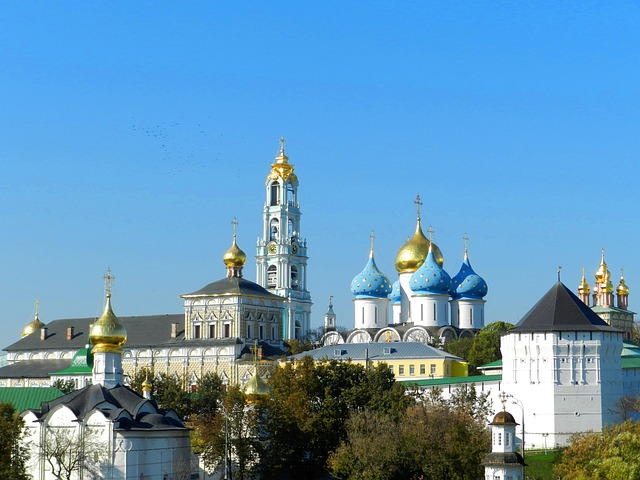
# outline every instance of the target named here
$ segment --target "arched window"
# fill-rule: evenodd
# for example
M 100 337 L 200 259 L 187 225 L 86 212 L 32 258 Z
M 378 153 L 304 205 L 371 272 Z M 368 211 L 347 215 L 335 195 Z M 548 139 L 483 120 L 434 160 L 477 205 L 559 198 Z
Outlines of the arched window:
M 270 222 L 270 240 L 275 241 L 279 240 L 278 239 L 279 229 L 279 221 L 277 218 L 273 218 Z
M 288 221 L 288 231 L 287 233 L 289 238 L 292 239 L 294 236 L 294 225 L 292 220 L 290 218 Z
M 287 203 L 295 203 L 295 192 L 292 184 L 291 183 L 287 183 L 286 186 Z
M 270 288 L 275 288 L 277 284 L 277 267 L 274 265 L 272 265 L 268 267 L 267 274 L 267 286 Z
M 270 191 L 270 200 L 269 204 L 272 206 L 278 205 L 279 201 L 279 194 L 278 196 L 279 188 L 279 183 L 276 181 L 271 184 Z
M 294 265 L 295 266 L 291 266 L 291 288 L 294 289 L 298 289 L 299 284 L 298 279 L 298 274 L 297 267 Z
M 301 326 L 300 322 L 296 320 L 295 323 L 295 337 L 293 338 L 299 339 L 301 334 Z

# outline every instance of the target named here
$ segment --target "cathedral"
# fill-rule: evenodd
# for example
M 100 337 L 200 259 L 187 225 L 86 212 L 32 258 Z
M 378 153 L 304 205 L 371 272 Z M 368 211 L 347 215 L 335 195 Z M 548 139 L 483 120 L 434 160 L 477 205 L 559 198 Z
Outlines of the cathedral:
M 286 354 L 285 340 L 305 337 L 310 327 L 311 297 L 307 287 L 307 243 L 301 232 L 301 213 L 298 201 L 298 179 L 285 152 L 285 140 L 281 138 L 279 151 L 266 178 L 266 199 L 262 213 L 263 234 L 256 244 L 257 283 L 242 277 L 247 256 L 237 243 L 237 221 L 233 220 L 233 237 L 231 247 L 223 254 L 226 276 L 195 291 L 181 295 L 185 314 L 120 317 L 128 335 L 127 343 L 122 352 L 122 365 L 125 376 L 132 376 L 143 367 L 183 379 L 185 388 L 195 388 L 198 378 L 208 372 L 217 372 L 224 382 L 244 385 L 252 378 L 254 371 L 266 378 L 282 356 Z M 80 389 L 91 382 L 91 362 L 96 361 L 88 355 L 89 334 L 96 318 L 59 319 L 43 324 L 36 309 L 35 319 L 23 328 L 21 339 L 4 349 L 7 353 L 7 366 L 0 368 L 0 386 L 49 386 L 52 378 L 72 379 Z
M 325 333 L 321 340 L 323 346 L 347 343 L 389 342 L 419 342 L 427 344 L 437 344 L 465 336 L 472 336 L 484 326 L 484 298 L 488 291 L 486 281 L 473 270 L 469 259 L 466 235 L 463 261 L 457 274 L 452 277 L 445 271 L 442 251 L 431 238 L 427 239 L 422 230 L 420 210 L 421 203 L 419 195 L 416 200 L 417 212 L 415 233 L 398 251 L 394 264 L 399 278 L 392 284 L 388 277 L 377 268 L 374 253 L 374 238 L 372 234 L 368 261 L 363 270 L 354 277 L 351 286 L 354 302 L 354 325 L 352 330 L 341 332 L 335 331 L 335 316 L 331 304 L 325 318 Z M 389 316 L 389 304 L 391 304 L 391 316 Z M 429 228 L 430 238 L 434 232 Z

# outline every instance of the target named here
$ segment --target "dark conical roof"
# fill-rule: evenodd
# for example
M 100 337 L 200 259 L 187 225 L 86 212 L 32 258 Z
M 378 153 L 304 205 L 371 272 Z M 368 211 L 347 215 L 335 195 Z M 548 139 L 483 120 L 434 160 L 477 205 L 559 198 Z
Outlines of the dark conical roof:
M 567 331 L 607 331 L 616 332 L 621 331 L 612 327 L 603 320 L 562 283 L 558 281 L 516 325 L 509 333 L 526 332 Z

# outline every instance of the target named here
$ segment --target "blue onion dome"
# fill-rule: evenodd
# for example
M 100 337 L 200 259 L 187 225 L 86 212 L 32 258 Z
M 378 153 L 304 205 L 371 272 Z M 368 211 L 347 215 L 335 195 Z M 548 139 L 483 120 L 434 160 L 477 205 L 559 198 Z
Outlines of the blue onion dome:
M 389 296 L 390 300 L 395 304 L 400 303 L 401 301 L 400 281 L 398 280 L 392 284 L 392 290 Z
M 356 298 L 365 298 L 369 297 L 378 298 L 385 298 L 391 293 L 392 289 L 391 283 L 387 277 L 380 271 L 376 265 L 372 245 L 370 252 L 369 259 L 364 269 L 359 274 L 355 276 L 351 283 L 351 291 Z
M 485 280 L 477 274 L 475 272 L 471 266 L 468 257 L 467 251 L 465 249 L 464 259 L 459 272 L 452 280 L 451 293 L 454 299 L 462 298 L 481 299 L 487 294 L 488 290 Z
M 449 294 L 451 286 L 451 278 L 438 262 L 433 252 L 433 248 L 429 248 L 427 256 L 424 262 L 412 276 L 410 280 L 410 284 L 412 291 L 418 294 L 422 293 L 445 294 Z

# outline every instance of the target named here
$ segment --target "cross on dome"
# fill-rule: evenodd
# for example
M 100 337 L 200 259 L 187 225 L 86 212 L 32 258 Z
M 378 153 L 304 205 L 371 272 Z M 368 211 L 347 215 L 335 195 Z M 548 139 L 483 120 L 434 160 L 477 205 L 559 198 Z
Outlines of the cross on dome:
M 421 201 L 419 193 L 416 197 L 416 199 L 414 202 L 417 208 L 417 218 L 420 219 L 421 207 L 423 204 Z
M 110 267 L 107 267 L 106 274 L 102 277 L 105 282 L 105 289 L 106 295 L 107 297 L 111 297 L 112 287 L 112 283 L 115 279 L 116 277 L 111 274 L 111 270 Z
M 238 223 L 236 217 L 234 217 L 231 223 L 232 223 L 233 227 L 233 238 L 234 244 L 236 241 L 237 231 L 237 227 Z

